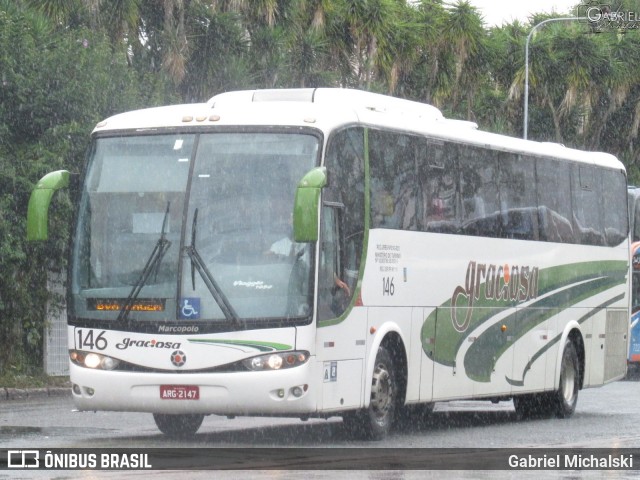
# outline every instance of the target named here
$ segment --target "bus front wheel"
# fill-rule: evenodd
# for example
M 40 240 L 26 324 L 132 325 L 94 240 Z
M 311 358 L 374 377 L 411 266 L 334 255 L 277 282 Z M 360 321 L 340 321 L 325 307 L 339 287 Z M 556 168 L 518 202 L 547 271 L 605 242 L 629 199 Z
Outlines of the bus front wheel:
M 153 416 L 155 422 L 159 430 L 166 435 L 175 436 L 190 436 L 195 434 L 200 427 L 205 416 L 201 414 L 158 414 L 154 413 Z
M 378 350 L 376 357 L 372 380 L 370 404 L 368 408 L 354 412 L 347 412 L 343 417 L 344 426 L 350 433 L 362 438 L 373 439 L 380 439 L 386 436 L 391 429 L 396 415 L 399 391 L 399 386 L 396 368 L 392 354 L 382 345 Z

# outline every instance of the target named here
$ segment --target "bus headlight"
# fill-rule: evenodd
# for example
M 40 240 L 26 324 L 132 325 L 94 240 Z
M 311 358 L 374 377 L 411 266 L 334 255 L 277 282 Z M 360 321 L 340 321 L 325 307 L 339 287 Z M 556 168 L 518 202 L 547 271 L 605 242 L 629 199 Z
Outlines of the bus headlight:
M 70 360 L 75 364 L 79 366 L 93 369 L 112 370 L 116 369 L 120 363 L 118 359 L 92 352 L 88 353 L 74 350 L 70 352 Z
M 288 351 L 290 352 L 272 353 L 258 356 L 243 360 L 242 363 L 248 369 L 253 371 L 274 370 L 278 370 L 295 367 L 303 364 L 307 362 L 309 357 L 309 353 L 305 351 Z
M 101 360 L 101 356 L 95 353 L 88 353 L 84 359 L 84 363 L 86 367 L 94 369 L 100 366 Z
M 283 361 L 282 357 L 278 355 L 271 355 L 268 357 L 267 364 L 269 368 L 270 369 L 275 370 L 279 370 L 282 366 L 284 362 Z

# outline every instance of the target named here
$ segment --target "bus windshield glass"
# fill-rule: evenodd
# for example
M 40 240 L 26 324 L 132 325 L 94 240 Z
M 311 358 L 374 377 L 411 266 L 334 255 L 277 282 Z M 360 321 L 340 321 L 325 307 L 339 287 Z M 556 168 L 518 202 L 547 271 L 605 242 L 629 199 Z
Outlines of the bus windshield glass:
M 80 206 L 72 269 L 71 314 L 77 318 L 116 321 L 230 322 L 239 328 L 249 322 L 284 322 L 308 317 L 311 310 L 311 253 L 309 245 L 292 243 L 292 212 L 296 185 L 305 173 L 317 164 L 319 141 L 314 135 L 295 133 L 219 133 L 152 135 L 100 138 L 96 140 L 89 163 Z

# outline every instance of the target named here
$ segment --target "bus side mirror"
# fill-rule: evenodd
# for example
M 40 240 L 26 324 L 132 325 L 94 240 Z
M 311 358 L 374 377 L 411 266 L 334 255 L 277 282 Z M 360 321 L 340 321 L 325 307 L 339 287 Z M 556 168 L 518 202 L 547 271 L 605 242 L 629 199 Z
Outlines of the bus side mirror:
M 304 243 L 315 242 L 318 238 L 319 206 L 320 194 L 322 189 L 327 183 L 326 167 L 317 167 L 308 172 L 302 179 L 298 185 L 296 190 L 294 204 L 293 219 L 294 241 Z
M 32 192 L 28 203 L 27 222 L 27 241 L 40 241 L 48 239 L 48 232 L 49 206 L 53 196 L 56 191 L 69 185 L 70 177 L 71 174 L 65 170 L 58 170 L 50 173 L 42 177 Z

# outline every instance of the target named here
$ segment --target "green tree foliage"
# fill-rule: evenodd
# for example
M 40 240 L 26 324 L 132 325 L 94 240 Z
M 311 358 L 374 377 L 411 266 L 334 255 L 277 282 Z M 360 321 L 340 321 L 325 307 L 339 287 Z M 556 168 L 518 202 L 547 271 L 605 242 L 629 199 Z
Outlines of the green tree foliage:
M 26 209 L 30 191 L 39 178 L 50 171 L 63 168 L 80 173 L 89 134 L 94 125 L 107 115 L 137 107 L 171 100 L 150 75 L 140 75 L 128 66 L 124 54 L 114 54 L 110 43 L 103 34 L 81 27 L 68 30 L 60 29 L 38 10 L 23 8 L 11 0 L 2 0 L 0 4 L 0 269 L 0 372 L 10 367 L 22 368 L 31 363 L 27 356 L 39 360 L 44 326 L 44 308 L 49 296 L 46 289 L 47 271 L 63 269 L 73 208 L 68 193 L 63 193 L 54 199 L 51 240 L 42 245 L 26 244 L 25 239 Z
M 331 86 L 361 88 L 434 104 L 451 117 L 476 121 L 481 128 L 515 136 L 522 136 L 525 40 L 532 27 L 549 16 L 537 14 L 526 23 L 516 22 L 489 28 L 469 1 L 417 0 L 93 0 L 0 0 L 0 271 L 0 369 L 23 362 L 24 354 L 37 354 L 43 335 L 46 271 L 63 269 L 74 201 L 68 193 L 57 194 L 52 211 L 52 239 L 44 245 L 27 245 L 24 240 L 26 206 L 31 188 L 44 173 L 61 168 L 80 172 L 90 132 L 97 121 L 117 112 L 166 103 L 203 101 L 220 92 L 234 89 Z M 640 182 L 640 29 L 598 28 L 583 22 L 559 22 L 538 28 L 530 43 L 529 138 L 542 141 L 558 141 L 573 147 L 611 152 L 624 161 L 634 182 Z M 640 13 L 640 0 L 621 0 L 619 10 Z

